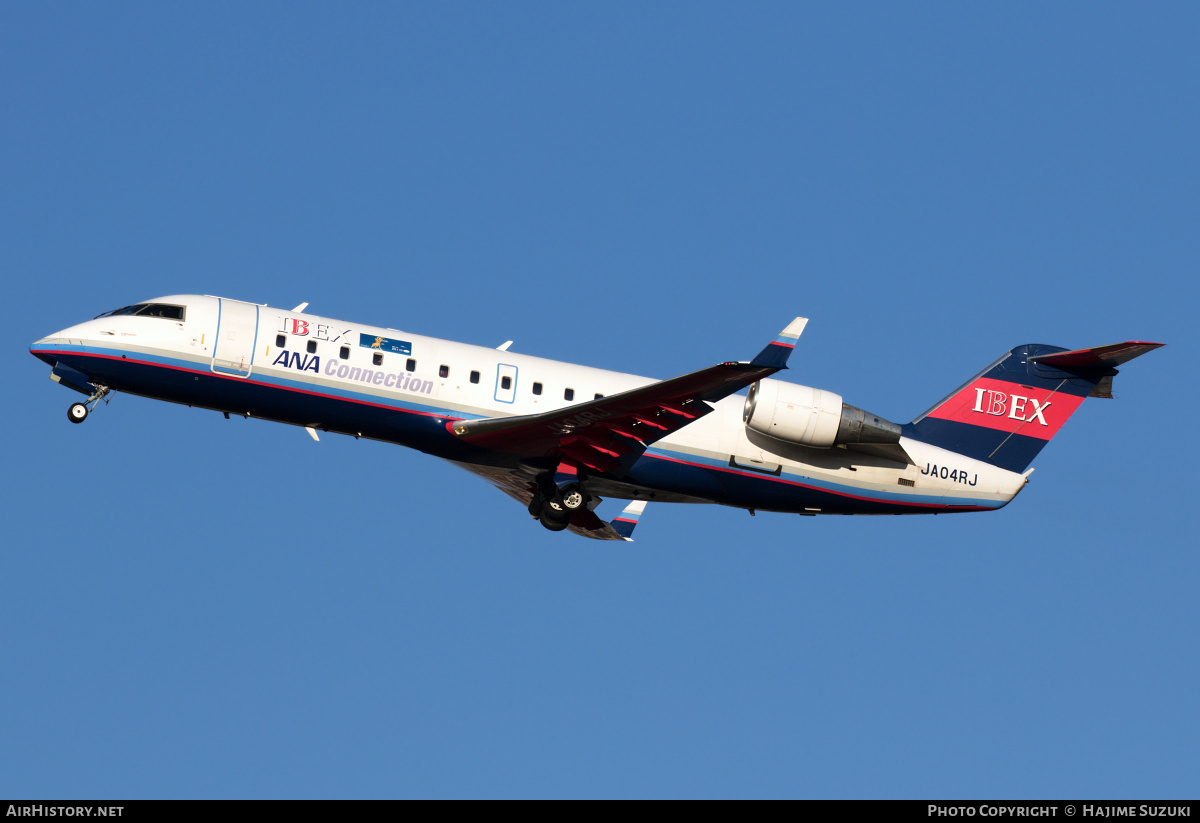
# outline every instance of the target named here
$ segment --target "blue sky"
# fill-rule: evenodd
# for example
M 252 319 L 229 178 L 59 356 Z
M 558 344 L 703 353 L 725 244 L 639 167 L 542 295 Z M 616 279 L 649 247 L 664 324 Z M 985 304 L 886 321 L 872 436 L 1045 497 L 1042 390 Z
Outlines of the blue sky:
M 0 617 L 0 795 L 42 797 L 659 796 L 1194 798 L 1200 769 L 1200 664 L 1194 432 L 1200 120 L 1200 11 L 1192 4 L 585 4 L 19 3 L 0 10 L 0 254 L 8 293 Z M 812 318 L 787 375 L 899 422 L 910 420 L 1010 347 L 1031 341 L 1079 348 L 1136 338 L 1170 344 L 1123 368 L 1113 401 L 1089 400 L 1040 456 L 1029 488 L 1000 513 L 914 518 L 803 518 L 708 507 L 649 505 L 633 544 L 614 546 L 545 531 L 509 499 L 464 471 L 398 447 L 329 436 L 315 444 L 300 430 L 120 396 L 79 427 L 65 420 L 73 394 L 53 385 L 27 349 L 34 339 L 129 302 L 180 291 L 216 294 L 428 334 L 662 378 L 754 353 L 796 314 Z

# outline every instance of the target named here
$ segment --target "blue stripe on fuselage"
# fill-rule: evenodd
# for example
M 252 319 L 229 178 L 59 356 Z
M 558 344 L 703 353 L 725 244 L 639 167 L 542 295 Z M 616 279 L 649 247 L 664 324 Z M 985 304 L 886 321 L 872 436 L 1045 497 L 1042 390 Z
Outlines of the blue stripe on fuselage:
M 180 370 L 202 376 L 216 376 L 239 383 L 274 386 L 304 393 L 337 398 L 399 411 L 403 411 L 455 420 L 476 419 L 482 416 L 392 397 L 386 397 L 345 389 L 336 383 L 313 383 L 256 371 L 249 378 L 227 377 L 207 369 L 208 361 L 198 363 L 194 361 L 158 355 L 92 346 L 52 345 L 38 350 L 54 354 L 41 358 L 49 362 L 54 359 L 70 360 L 71 353 L 83 356 L 82 363 L 91 364 L 85 373 L 99 375 L 111 370 L 103 365 L 103 360 L 166 367 L 173 370 Z M 130 388 L 113 387 L 123 391 L 137 392 Z
M 230 377 L 204 369 L 203 364 L 175 358 L 96 347 L 55 345 L 42 347 L 34 353 L 46 362 L 62 361 L 114 389 L 193 406 L 255 416 L 297 425 L 315 426 L 329 431 L 390 441 L 450 459 L 486 462 L 487 453 L 454 437 L 444 428 L 447 421 L 467 418 L 467 414 L 405 402 L 388 403 L 389 399 L 255 373 L 251 378 Z

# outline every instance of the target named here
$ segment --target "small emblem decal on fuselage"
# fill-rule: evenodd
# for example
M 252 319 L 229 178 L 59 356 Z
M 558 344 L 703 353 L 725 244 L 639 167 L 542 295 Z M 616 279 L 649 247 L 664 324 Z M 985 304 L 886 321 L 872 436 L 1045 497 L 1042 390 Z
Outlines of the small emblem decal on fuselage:
M 408 355 L 412 353 L 411 342 L 392 339 L 384 337 L 360 333 L 360 346 L 379 351 Z

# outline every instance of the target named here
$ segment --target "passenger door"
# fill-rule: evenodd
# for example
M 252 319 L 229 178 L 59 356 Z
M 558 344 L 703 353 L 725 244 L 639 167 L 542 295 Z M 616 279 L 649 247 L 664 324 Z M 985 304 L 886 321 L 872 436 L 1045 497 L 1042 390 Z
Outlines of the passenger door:
M 259 305 L 221 298 L 219 307 L 217 335 L 212 364 L 212 371 L 236 377 L 248 377 L 252 369 L 259 317 Z

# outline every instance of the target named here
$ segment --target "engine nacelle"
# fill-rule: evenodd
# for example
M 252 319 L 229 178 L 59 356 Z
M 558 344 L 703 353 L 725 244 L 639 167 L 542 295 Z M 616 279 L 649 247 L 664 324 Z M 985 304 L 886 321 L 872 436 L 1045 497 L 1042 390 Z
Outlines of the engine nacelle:
M 834 445 L 841 420 L 843 403 L 841 396 L 831 392 L 801 385 L 768 379 L 759 381 L 750 388 L 743 415 L 744 423 L 752 430 L 777 439 L 818 448 L 829 448 Z
M 880 444 L 894 444 L 900 441 L 901 427 L 884 419 L 843 403 L 841 396 L 831 392 L 806 386 L 768 379 L 756 382 L 750 389 L 744 409 L 743 419 L 748 429 L 776 439 L 816 448 L 830 448 L 837 445 Z

